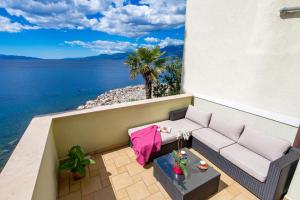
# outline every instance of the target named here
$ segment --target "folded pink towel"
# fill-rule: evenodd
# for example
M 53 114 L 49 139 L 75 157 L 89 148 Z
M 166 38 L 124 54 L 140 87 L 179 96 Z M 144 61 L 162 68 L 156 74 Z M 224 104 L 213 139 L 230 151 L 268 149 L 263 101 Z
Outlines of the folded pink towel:
M 137 131 L 131 134 L 130 139 L 131 139 L 132 147 L 137 157 L 136 158 L 137 162 L 143 166 L 146 164 L 150 157 L 151 153 L 155 152 L 160 151 L 161 146 L 162 142 L 160 131 L 158 130 L 158 126 L 154 125 L 145 128 Z

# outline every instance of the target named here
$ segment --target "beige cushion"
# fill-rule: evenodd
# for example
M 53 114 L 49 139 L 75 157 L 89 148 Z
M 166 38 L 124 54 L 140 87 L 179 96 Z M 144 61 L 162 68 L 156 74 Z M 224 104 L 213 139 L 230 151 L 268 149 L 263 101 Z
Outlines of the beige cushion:
M 283 156 L 290 147 L 291 143 L 288 141 L 278 138 L 272 136 L 266 135 L 248 127 L 246 127 L 238 142 L 241 145 L 268 159 L 268 160 L 273 161 Z
M 268 174 L 269 167 L 270 165 L 270 161 L 263 157 L 236 143 L 236 144 L 231 145 L 220 150 L 220 154 L 235 165 L 240 168 L 244 171 L 258 180 L 262 182 L 264 182 L 265 181 Z
M 234 141 L 238 141 L 242 131 L 243 131 L 244 125 L 243 123 L 236 122 L 229 119 L 223 118 L 215 114 L 213 114 L 210 122 L 209 127 L 210 128 L 220 133 Z
M 185 118 L 186 118 L 199 124 L 203 126 L 204 127 L 208 127 L 209 122 L 212 114 L 210 113 L 203 112 L 191 105 L 189 105 Z
M 162 127 L 170 127 L 172 128 L 171 133 L 161 133 L 162 140 L 162 144 L 167 144 L 177 140 L 177 135 L 179 131 L 185 131 L 183 130 L 191 131 L 203 128 L 202 126 L 190 120 L 186 119 L 182 119 L 174 121 L 167 120 L 159 122 L 149 124 L 133 128 L 129 129 L 128 132 L 129 136 L 134 132 L 138 130 L 142 129 L 151 125 L 156 125 Z
M 205 144 L 212 149 L 217 152 L 219 152 L 221 148 L 223 148 L 235 143 L 235 142 L 221 134 L 209 128 L 204 128 L 202 129 L 196 130 L 192 132 L 192 136 L 200 141 Z

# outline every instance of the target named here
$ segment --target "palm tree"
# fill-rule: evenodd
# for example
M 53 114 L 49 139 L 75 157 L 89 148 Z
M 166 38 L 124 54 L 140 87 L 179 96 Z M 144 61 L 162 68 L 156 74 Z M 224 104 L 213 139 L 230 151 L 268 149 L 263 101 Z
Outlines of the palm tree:
M 163 72 L 165 69 L 165 64 L 169 58 L 165 57 L 161 57 L 166 53 L 160 51 L 160 47 L 158 46 L 154 48 L 148 48 L 142 47 L 138 49 L 133 53 L 129 55 L 125 63 L 130 69 L 130 75 L 131 79 L 135 79 L 138 74 L 141 74 L 145 82 L 146 98 L 148 99 L 152 98 L 152 87 L 153 83 L 157 81 L 159 77 L 159 74 Z

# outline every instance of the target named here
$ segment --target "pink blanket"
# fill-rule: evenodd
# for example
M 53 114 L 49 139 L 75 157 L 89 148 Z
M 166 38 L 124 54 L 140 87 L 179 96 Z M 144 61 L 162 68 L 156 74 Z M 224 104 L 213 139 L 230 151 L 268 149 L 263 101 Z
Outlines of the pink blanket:
M 157 130 L 159 126 L 153 125 L 137 131 L 131 134 L 130 138 L 132 143 L 132 147 L 137 157 L 136 159 L 138 163 L 142 165 L 143 166 L 146 164 L 149 159 L 152 152 L 155 152 L 160 151 L 162 141 L 160 132 Z

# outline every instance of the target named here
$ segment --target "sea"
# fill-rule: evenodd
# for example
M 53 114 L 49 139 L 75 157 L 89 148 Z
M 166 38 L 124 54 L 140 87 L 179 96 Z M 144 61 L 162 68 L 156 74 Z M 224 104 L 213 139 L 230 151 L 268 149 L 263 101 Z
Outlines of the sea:
M 18 60 L 12 59 L 0 60 L 0 172 L 14 149 L 31 120 L 34 116 L 52 113 L 72 110 L 76 109 L 79 105 L 84 104 L 87 100 L 94 99 L 99 95 L 109 90 L 123 87 L 131 85 L 137 85 L 143 83 L 142 77 L 138 77 L 134 80 L 130 80 L 129 70 L 124 63 L 124 59 L 71 59 L 53 60 L 31 59 L 22 59 Z

